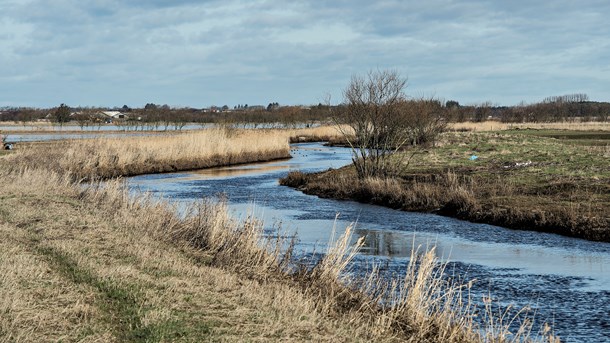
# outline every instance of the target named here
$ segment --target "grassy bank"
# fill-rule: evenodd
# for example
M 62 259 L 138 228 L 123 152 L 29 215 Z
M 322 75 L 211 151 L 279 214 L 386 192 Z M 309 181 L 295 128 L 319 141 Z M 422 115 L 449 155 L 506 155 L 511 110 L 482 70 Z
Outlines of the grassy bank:
M 127 137 L 118 139 L 104 138 L 53 142 L 20 146 L 18 151 L 8 159 L 8 163 L 18 168 L 22 166 L 42 167 L 56 171 L 62 174 L 70 174 L 79 179 L 109 178 L 113 177 L 197 169 L 243 163 L 263 161 L 290 157 L 287 137 L 283 133 L 275 131 L 219 130 L 202 130 L 194 132 L 159 136 Z
M 500 342 L 518 340 L 529 335 L 531 327 L 526 325 L 511 334 L 501 325 L 484 334 L 475 321 L 475 308 L 462 301 L 465 288 L 450 284 L 442 277 L 443 269 L 431 252 L 413 255 L 402 280 L 381 282 L 374 273 L 365 279 L 350 279 L 344 271 L 355 250 L 349 247 L 349 236 L 339 238 L 323 259 L 311 268 L 291 261 L 290 250 L 278 249 L 287 242 L 261 240 L 261 226 L 254 220 L 238 223 L 229 218 L 223 204 L 204 201 L 191 207 L 186 218 L 178 217 L 170 205 L 153 201 L 147 197 L 131 198 L 120 182 L 113 181 L 101 186 L 91 185 L 87 187 L 73 183 L 70 178 L 45 170 L 9 171 L 0 166 L 0 283 L 0 342 L 87 341 L 161 342 L 173 341 L 369 341 Z
M 583 132 L 552 130 L 514 130 L 495 132 L 457 132 L 445 134 L 437 147 L 418 151 L 407 167 L 395 178 L 358 180 L 352 167 L 309 175 L 294 172 L 280 182 L 285 185 L 296 187 L 310 194 L 343 199 L 353 199 L 411 211 L 433 212 L 477 222 L 489 223 L 512 228 L 542 231 L 600 241 L 610 242 L 610 171 L 608 167 L 610 136 L 604 131 Z
M 22 173 L 0 173 L 0 228 L 3 237 L 0 247 L 0 342 L 95 341 L 155 342 L 160 341 L 241 341 L 245 340 L 278 341 L 283 339 L 306 340 L 347 340 L 353 334 L 345 320 L 330 320 L 317 310 L 314 302 L 301 291 L 281 281 L 281 274 L 273 273 L 273 258 L 257 246 L 250 236 L 254 231 L 231 222 L 222 207 L 210 204 L 201 206 L 197 215 L 190 220 L 179 220 L 170 207 L 143 200 L 133 202 L 116 182 L 103 189 L 93 187 L 86 191 L 54 173 L 26 171 Z M 275 279 L 265 283 L 259 280 L 271 277 Z M 230 241 L 236 246 L 223 246 Z

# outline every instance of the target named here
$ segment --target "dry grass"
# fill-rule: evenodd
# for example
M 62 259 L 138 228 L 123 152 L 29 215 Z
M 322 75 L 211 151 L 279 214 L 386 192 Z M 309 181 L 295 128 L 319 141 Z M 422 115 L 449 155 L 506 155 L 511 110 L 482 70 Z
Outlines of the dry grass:
M 610 122 L 563 122 L 541 123 L 504 123 L 496 121 L 485 121 L 483 122 L 473 122 L 451 123 L 449 126 L 449 130 L 456 131 L 472 131 L 476 132 L 489 131 L 496 131 L 521 129 L 547 130 L 545 129 L 558 130 L 587 131 L 610 131 Z
M 301 189 L 307 193 L 342 199 L 352 199 L 382 205 L 393 208 L 414 211 L 428 211 L 445 207 L 450 207 L 464 213 L 479 208 L 471 184 L 467 184 L 458 180 L 458 176 L 450 172 L 435 178 L 433 182 L 416 181 L 408 183 L 398 178 L 382 178 L 370 177 L 363 180 L 359 180 L 353 169 L 345 169 L 329 171 L 317 174 L 307 174 L 297 171 L 290 172 L 286 178 L 280 180 L 281 184 Z
M 106 179 L 111 177 L 200 169 L 204 168 L 265 161 L 290 157 L 289 140 L 320 141 L 332 139 L 339 136 L 335 128 L 329 126 L 295 130 L 272 129 L 268 130 L 245 130 L 228 128 L 218 129 L 210 129 L 160 135 L 117 138 L 103 138 L 39 143 L 21 144 L 8 160 L 9 164 L 17 169 L 23 167 L 38 167 L 53 170 L 63 174 L 69 173 L 76 179 Z
M 326 142 L 341 141 L 343 140 L 343 135 L 339 129 L 335 126 L 318 126 L 320 127 L 310 128 L 290 130 L 285 131 L 290 135 L 291 142 L 303 142 L 322 141 Z M 350 129 L 347 127 L 342 127 L 343 132 L 350 132 Z
M 4 238 L 0 242 L 0 282 L 3 290 L 0 294 L 0 342 L 89 341 L 383 341 L 439 342 L 503 341 L 504 330 L 490 338 L 481 334 L 461 299 L 461 288 L 444 281 L 442 267 L 431 253 L 414 255 L 403 280 L 384 284 L 373 274 L 364 282 L 349 278 L 345 270 L 358 248 L 349 246 L 350 234 L 338 238 L 321 261 L 313 267 L 295 265 L 290 256 L 290 242 L 262 239 L 262 227 L 253 219 L 237 222 L 229 218 L 224 204 L 204 201 L 192 207 L 185 218 L 178 216 L 171 206 L 144 196 L 133 198 L 119 181 L 84 187 L 57 173 L 41 170 L 8 171 L 0 165 L 0 229 Z
M 0 293 L 0 342 L 90 341 L 349 341 L 354 335 L 346 320 L 327 318 L 317 310 L 315 301 L 287 283 L 276 280 L 263 281 L 281 274 L 264 273 L 274 256 L 259 247 L 253 236 L 259 232 L 247 223 L 242 227 L 230 220 L 221 205 L 208 204 L 197 209 L 205 212 L 186 220 L 179 219 L 170 207 L 143 198 L 133 202 L 119 183 L 84 190 L 47 172 L 27 171 L 20 174 L 2 173 L 0 188 L 3 238 L 0 259 L 0 281 L 5 292 Z M 209 232 L 203 241 L 188 233 Z M 205 247 L 195 247 L 204 242 Z
M 288 139 L 283 132 L 268 130 L 239 130 L 231 131 L 216 129 L 161 136 L 141 137 L 127 137 L 119 139 L 102 138 L 87 140 L 78 140 L 40 144 L 34 144 L 22 148 L 9 158 L 9 163 L 17 167 L 23 166 L 48 168 L 64 174 L 70 174 L 79 179 L 90 179 L 195 169 L 251 162 L 265 161 L 290 157 Z

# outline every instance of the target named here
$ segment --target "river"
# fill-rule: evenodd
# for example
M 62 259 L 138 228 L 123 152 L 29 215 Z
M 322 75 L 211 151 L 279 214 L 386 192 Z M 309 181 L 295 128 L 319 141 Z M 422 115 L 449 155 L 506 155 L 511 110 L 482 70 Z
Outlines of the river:
M 265 221 L 268 232 L 279 225 L 288 234 L 296 233 L 298 238 L 297 250 L 304 254 L 324 250 L 335 224 L 340 232 L 351 223 L 356 222 L 354 238 L 365 237 L 365 245 L 354 263 L 363 264 L 373 261 L 382 264 L 382 270 L 388 275 L 404 271 L 413 246 L 436 247 L 437 257 L 449 262 L 448 271 L 464 281 L 475 280 L 472 292 L 474 300 L 491 295 L 494 303 L 504 306 L 531 307 L 537 324 L 549 323 L 564 342 L 610 342 L 610 244 L 535 232 L 511 230 L 489 225 L 472 223 L 435 215 L 399 211 L 372 205 L 318 198 L 278 184 L 278 179 L 291 170 L 309 172 L 341 167 L 351 162 L 350 150 L 343 148 L 330 148 L 317 143 L 293 144 L 292 159 L 272 162 L 177 173 L 138 176 L 127 179 L 131 189 L 151 192 L 176 203 L 188 203 L 223 193 L 227 196 L 232 214 L 238 218 L 245 218 L 250 212 Z

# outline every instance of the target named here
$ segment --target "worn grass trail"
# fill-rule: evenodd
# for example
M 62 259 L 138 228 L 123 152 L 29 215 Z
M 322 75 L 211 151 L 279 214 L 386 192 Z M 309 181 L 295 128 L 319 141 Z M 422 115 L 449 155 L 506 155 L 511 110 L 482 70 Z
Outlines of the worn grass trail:
M 0 181 L 0 266 L 0 342 L 95 341 L 141 342 L 180 341 L 277 341 L 288 340 L 343 341 L 350 340 L 352 334 L 346 323 L 327 320 L 314 309 L 313 302 L 299 291 L 279 282 L 262 283 L 211 265 L 211 258 L 201 251 L 185 246 L 169 244 L 154 234 L 156 225 L 172 226 L 172 217 L 160 209 L 154 213 L 127 202 L 121 203 L 120 197 L 109 203 L 100 198 L 95 199 L 73 187 L 63 187 L 48 178 L 48 174 L 33 174 L 23 178 Z

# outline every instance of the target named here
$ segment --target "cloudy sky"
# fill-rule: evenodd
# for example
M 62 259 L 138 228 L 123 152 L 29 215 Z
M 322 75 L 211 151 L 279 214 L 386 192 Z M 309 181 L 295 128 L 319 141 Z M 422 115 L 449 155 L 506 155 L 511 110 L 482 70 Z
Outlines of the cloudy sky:
M 314 1 L 153 0 L 0 0 L 0 106 L 22 106 L 49 107 L 64 103 L 73 106 L 123 106 L 140 107 L 149 102 L 174 106 L 194 106 L 253 104 L 317 104 L 330 95 L 332 104 L 342 101 L 341 92 L 353 74 L 375 69 L 394 69 L 409 79 L 407 93 L 413 96 L 433 96 L 466 104 L 488 101 L 501 106 L 540 101 L 546 96 L 585 92 L 592 100 L 610 101 L 610 1 L 532 0 L 496 1 L 471 0 L 365 1 L 358 0 Z

